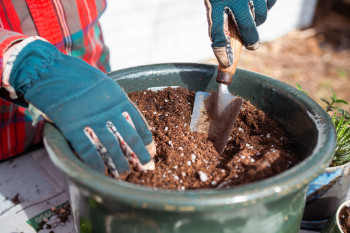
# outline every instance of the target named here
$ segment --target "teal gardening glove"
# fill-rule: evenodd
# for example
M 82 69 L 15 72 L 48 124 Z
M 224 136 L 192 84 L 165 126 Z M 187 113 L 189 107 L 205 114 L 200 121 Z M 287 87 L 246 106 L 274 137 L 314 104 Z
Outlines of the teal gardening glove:
M 225 67 L 230 66 L 233 59 L 233 55 L 230 51 L 230 41 L 228 37 L 228 33 L 225 33 L 225 24 L 227 24 L 226 20 L 229 20 L 229 15 L 237 27 L 241 39 L 245 47 L 250 50 L 254 50 L 259 47 L 260 43 L 258 32 L 256 27 L 265 22 L 268 12 L 277 0 L 205 0 L 205 4 L 207 9 L 207 15 L 209 27 L 209 35 L 211 39 L 214 53 L 217 58 L 219 63 Z
M 102 174 L 105 170 L 105 163 L 115 177 L 129 169 L 129 162 L 136 165 L 145 164 L 151 169 L 154 165 L 146 146 L 155 152 L 152 135 L 144 118 L 139 114 L 138 110 L 129 100 L 127 96 L 120 86 L 105 74 L 89 65 L 80 59 L 65 55 L 57 50 L 52 44 L 42 41 L 34 41 L 23 48 L 15 60 L 10 77 L 10 84 L 18 92 L 24 94 L 24 98 L 51 119 L 69 141 L 74 149 L 84 162 Z M 124 155 L 126 151 L 130 152 L 127 160 Z

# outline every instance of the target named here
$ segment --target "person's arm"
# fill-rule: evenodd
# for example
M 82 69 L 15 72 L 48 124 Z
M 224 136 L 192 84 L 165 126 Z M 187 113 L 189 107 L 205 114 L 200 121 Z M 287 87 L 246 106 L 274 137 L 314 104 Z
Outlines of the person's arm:
M 224 28 L 228 28 L 227 23 L 228 20 L 232 20 L 237 27 L 237 29 L 244 46 L 250 50 L 256 50 L 260 45 L 260 41 L 257 26 L 258 26 L 265 22 L 268 12 L 277 0 L 205 0 L 209 30 L 209 35 L 212 42 L 212 49 L 220 64 L 225 67 L 230 66 L 233 59 L 233 55 L 230 49 L 230 41 Z
M 5 51 L 5 61 L 2 78 L 2 85 L 11 93 L 10 97 L 15 99 L 22 94 L 26 102 L 34 106 L 52 120 L 61 131 L 84 162 L 99 172 L 105 172 L 106 165 L 114 176 L 129 170 L 129 164 L 140 169 L 154 169 L 154 164 L 151 156 L 155 154 L 155 148 L 152 135 L 145 120 L 136 107 L 130 101 L 125 93 L 118 84 L 102 72 L 94 68 L 78 58 L 71 57 L 60 52 L 50 43 L 32 37 L 28 37 L 11 44 Z

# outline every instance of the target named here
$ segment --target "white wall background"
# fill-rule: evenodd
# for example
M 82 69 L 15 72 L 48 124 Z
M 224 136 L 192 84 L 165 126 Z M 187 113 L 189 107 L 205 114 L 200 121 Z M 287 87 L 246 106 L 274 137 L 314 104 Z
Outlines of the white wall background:
M 204 0 L 135 0 L 129 1 L 113 0 L 109 0 L 106 12 L 101 18 L 101 23 L 106 44 L 110 49 L 111 55 L 110 59 L 112 70 L 133 66 L 156 63 L 173 62 L 202 62 L 214 58 L 210 45 Z M 261 41 L 265 41 L 274 39 L 283 35 L 294 29 L 308 26 L 312 21 L 317 0 L 279 0 L 269 13 L 267 21 L 259 29 Z

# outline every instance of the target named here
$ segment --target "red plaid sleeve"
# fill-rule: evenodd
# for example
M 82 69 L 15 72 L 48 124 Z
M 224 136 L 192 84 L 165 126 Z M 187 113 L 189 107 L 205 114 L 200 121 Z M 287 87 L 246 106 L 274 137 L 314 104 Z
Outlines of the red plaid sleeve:
M 20 154 L 27 150 L 32 146 L 40 142 L 41 141 L 40 132 L 42 128 L 43 122 L 40 123 L 38 127 L 33 127 L 31 124 L 31 119 L 27 110 L 27 109 L 18 106 L 0 99 L 0 160 L 8 158 L 14 155 Z M 0 29 L 0 77 L 2 77 L 4 65 L 3 62 L 3 56 L 6 51 L 11 45 L 28 37 L 28 36 L 18 33 L 10 31 L 4 29 Z M 2 88 L 2 78 L 0 78 L 0 85 Z M 0 91 L 4 92 L 3 87 Z

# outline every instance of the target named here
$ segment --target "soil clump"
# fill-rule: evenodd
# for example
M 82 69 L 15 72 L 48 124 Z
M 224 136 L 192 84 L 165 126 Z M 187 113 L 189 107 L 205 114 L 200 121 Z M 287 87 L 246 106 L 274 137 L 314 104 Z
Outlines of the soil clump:
M 339 222 L 341 226 L 343 232 L 346 233 L 350 233 L 350 207 L 345 206 L 345 207 L 342 208 L 339 214 Z
M 64 205 L 58 208 L 57 208 L 53 206 L 50 211 L 51 211 L 50 216 L 49 218 L 44 218 L 42 222 L 40 223 L 38 229 L 37 227 L 36 231 L 39 232 L 42 230 L 50 229 L 50 233 L 54 233 L 54 229 L 58 226 L 60 225 L 60 226 L 64 225 L 68 222 L 72 221 L 71 205 L 68 203 Z
M 247 101 L 245 101 L 230 136 L 230 139 L 222 155 L 218 154 L 211 142 L 207 140 L 207 135 L 190 131 L 190 123 L 195 93 L 183 88 L 168 88 L 158 91 L 142 91 L 129 94 L 131 100 L 135 102 L 150 125 L 156 145 L 157 153 L 154 159 L 156 165 L 154 171 L 132 171 L 124 174 L 119 178 L 125 181 L 160 189 L 173 189 L 182 191 L 189 189 L 217 189 L 228 188 L 264 179 L 278 174 L 290 168 L 299 162 L 299 158 L 293 148 L 292 144 L 278 124 L 262 111 L 257 109 Z

